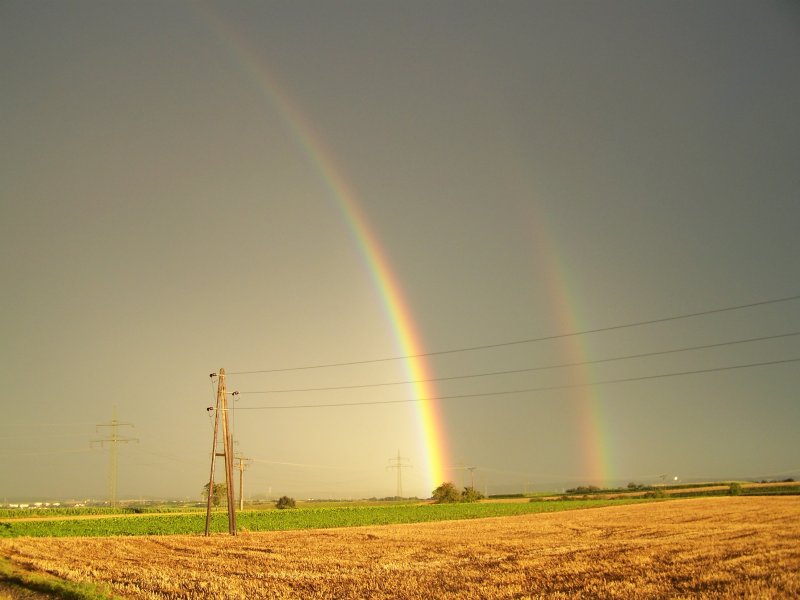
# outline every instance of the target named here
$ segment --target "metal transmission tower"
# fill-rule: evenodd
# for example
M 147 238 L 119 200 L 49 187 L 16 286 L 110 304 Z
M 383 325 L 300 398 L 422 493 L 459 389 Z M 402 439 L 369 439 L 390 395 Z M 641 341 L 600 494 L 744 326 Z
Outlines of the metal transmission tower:
M 103 448 L 107 442 L 110 444 L 110 463 L 108 479 L 108 485 L 109 505 L 113 507 L 117 505 L 117 476 L 118 444 L 134 441 L 138 442 L 139 439 L 120 436 L 118 431 L 119 427 L 126 426 L 133 427 L 133 424 L 120 422 L 117 420 L 116 407 L 114 407 L 111 422 L 106 424 L 96 424 L 96 431 L 100 433 L 100 427 L 111 427 L 109 437 L 101 439 L 92 440 L 91 444 L 99 443 Z
M 249 462 L 251 459 L 245 457 L 239 456 L 234 457 L 238 462 L 237 468 L 239 471 L 239 510 L 242 511 L 244 507 L 243 502 L 244 502 L 243 485 L 243 478 L 244 471 L 247 466 L 245 461 Z
M 400 456 L 399 448 L 397 456 L 398 457 L 389 459 L 390 464 L 387 469 L 397 469 L 397 491 L 396 496 L 398 499 L 402 498 L 402 469 L 411 467 L 412 465 L 402 462 L 408 460 Z
M 212 446 L 210 476 L 208 490 L 207 511 L 205 529 L 205 536 L 209 535 L 214 486 L 215 460 L 217 456 L 223 457 L 225 465 L 225 481 L 227 490 L 227 504 L 229 531 L 230 535 L 236 535 L 236 521 L 233 484 L 233 446 L 232 433 L 229 423 L 227 400 L 225 385 L 225 371 L 222 367 L 217 374 L 211 372 L 210 377 L 218 377 L 218 384 L 216 400 L 216 407 L 212 407 L 215 411 L 215 420 Z M 220 421 L 222 421 L 222 453 L 218 448 L 218 440 Z

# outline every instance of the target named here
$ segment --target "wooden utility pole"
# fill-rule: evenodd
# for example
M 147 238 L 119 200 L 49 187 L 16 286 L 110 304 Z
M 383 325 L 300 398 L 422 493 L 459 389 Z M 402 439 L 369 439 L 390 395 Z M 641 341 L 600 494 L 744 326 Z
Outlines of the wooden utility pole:
M 111 427 L 109 437 L 102 439 L 92 440 L 92 444 L 97 443 L 104 447 L 105 443 L 110 443 L 110 462 L 108 480 L 108 485 L 109 505 L 114 508 L 117 504 L 117 474 L 118 444 L 134 441 L 138 442 L 139 439 L 120 436 L 118 430 L 122 426 L 128 426 L 133 427 L 132 423 L 122 423 L 117 420 L 116 408 L 114 406 L 111 423 L 105 424 L 96 424 L 96 431 L 99 432 L 101 427 Z
M 471 474 L 471 489 L 473 490 L 475 489 L 474 484 L 474 471 L 478 468 L 474 466 L 471 467 L 467 467 L 467 470 L 469 470 Z
M 210 533 L 211 508 L 214 492 L 215 457 L 223 457 L 225 465 L 225 481 L 226 485 L 229 534 L 236 536 L 236 521 L 233 485 L 233 443 L 228 414 L 227 397 L 225 387 L 225 371 L 222 367 L 217 374 L 211 373 L 211 377 L 218 376 L 218 385 L 215 412 L 215 421 L 212 448 L 205 531 L 207 537 Z M 218 446 L 218 440 L 220 421 L 222 422 L 222 436 L 223 450 L 219 453 Z
M 237 468 L 239 471 L 239 510 L 242 511 L 244 507 L 243 504 L 244 499 L 243 488 L 243 474 L 246 467 L 245 461 L 249 461 L 251 459 L 240 456 L 234 457 L 238 462 Z

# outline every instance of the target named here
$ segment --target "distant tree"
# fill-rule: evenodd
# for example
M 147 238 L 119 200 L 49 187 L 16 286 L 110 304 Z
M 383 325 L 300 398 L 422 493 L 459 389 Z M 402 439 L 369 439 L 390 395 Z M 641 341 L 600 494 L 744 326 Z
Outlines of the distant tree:
M 740 495 L 742 492 L 742 487 L 740 483 L 736 482 L 731 482 L 729 485 L 729 494 L 732 495 Z
M 435 503 L 456 503 L 461 501 L 462 495 L 452 482 L 444 482 L 433 491 L 432 496 Z
M 586 494 L 595 493 L 600 491 L 599 487 L 592 485 L 587 486 L 579 486 L 575 488 L 571 488 L 566 490 L 567 493 L 576 494 Z
M 472 487 L 466 486 L 461 496 L 461 502 L 476 502 L 484 498 L 484 495 L 480 492 Z
M 227 502 L 227 487 L 225 483 L 215 483 L 214 486 L 212 496 L 212 505 L 216 507 L 220 505 L 223 499 Z M 209 485 L 207 482 L 204 486 L 202 494 L 203 498 L 207 500 L 209 493 Z
M 296 508 L 296 502 L 293 498 L 286 496 L 282 496 L 276 503 L 276 508 L 281 509 Z

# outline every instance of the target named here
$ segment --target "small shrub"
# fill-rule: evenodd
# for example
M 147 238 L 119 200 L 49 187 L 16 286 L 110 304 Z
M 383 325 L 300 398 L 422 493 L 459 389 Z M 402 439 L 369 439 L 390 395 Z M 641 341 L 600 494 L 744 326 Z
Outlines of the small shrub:
M 642 496 L 645 498 L 665 498 L 667 495 L 663 489 L 657 488 L 647 492 Z
M 461 495 L 461 502 L 476 502 L 484 498 L 483 494 L 477 490 L 469 486 L 465 487 L 463 492 Z
M 281 509 L 296 508 L 296 502 L 293 498 L 286 496 L 282 496 L 276 503 L 276 508 Z

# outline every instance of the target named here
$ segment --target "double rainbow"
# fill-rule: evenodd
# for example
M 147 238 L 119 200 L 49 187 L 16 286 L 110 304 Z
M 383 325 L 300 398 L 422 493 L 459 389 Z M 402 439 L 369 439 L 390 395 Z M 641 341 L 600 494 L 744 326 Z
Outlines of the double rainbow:
M 308 119 L 271 73 L 261 58 L 249 48 L 246 39 L 215 13 L 208 5 L 195 3 L 205 21 L 220 41 L 235 63 L 274 108 L 312 163 L 329 190 L 345 220 L 381 298 L 401 352 L 405 357 L 405 367 L 414 393 L 418 424 L 425 458 L 428 490 L 432 490 L 446 479 L 445 475 L 447 459 L 442 418 L 436 400 L 423 400 L 436 397 L 436 390 L 427 380 L 433 378 L 423 356 L 424 350 L 410 310 L 399 282 L 373 229 L 359 202 L 355 192 L 345 179 L 333 156 Z

